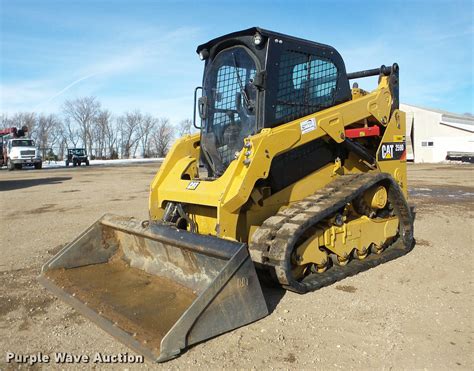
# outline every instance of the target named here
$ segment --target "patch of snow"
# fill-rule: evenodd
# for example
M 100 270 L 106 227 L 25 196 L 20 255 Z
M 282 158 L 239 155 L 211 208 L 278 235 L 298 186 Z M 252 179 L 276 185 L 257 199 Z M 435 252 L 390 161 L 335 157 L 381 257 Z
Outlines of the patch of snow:
M 164 158 L 136 158 L 134 159 L 127 159 L 105 160 L 90 160 L 90 166 L 108 166 L 123 165 L 135 163 L 143 163 L 156 162 L 160 162 L 164 160 Z M 66 168 L 64 161 L 56 161 L 58 162 L 50 161 L 43 161 L 43 168 Z M 70 165 L 69 167 L 71 168 L 74 166 Z M 83 163 L 81 166 L 85 166 Z

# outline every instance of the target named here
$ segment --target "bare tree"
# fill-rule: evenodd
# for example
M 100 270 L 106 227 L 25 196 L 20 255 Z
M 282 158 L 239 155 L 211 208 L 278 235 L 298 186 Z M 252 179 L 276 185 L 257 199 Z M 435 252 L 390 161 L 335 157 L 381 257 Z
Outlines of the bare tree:
M 66 151 L 66 150 L 68 147 L 68 143 L 63 131 L 63 127 L 61 125 L 61 134 L 60 139 L 58 145 L 58 158 L 60 159 L 64 159 Z
M 94 122 L 93 129 L 93 136 L 95 140 L 95 153 L 96 157 L 101 158 L 106 157 L 106 153 L 108 149 L 107 136 L 110 131 L 111 119 L 112 116 L 110 111 L 106 110 L 100 110 Z
M 52 114 L 46 115 L 42 114 L 38 116 L 36 125 L 33 136 L 36 141 L 37 146 L 41 149 L 43 158 L 49 151 L 49 150 L 59 142 L 61 138 L 61 129 L 60 131 L 61 124 L 59 120 L 56 115 Z
M 118 122 L 121 134 L 121 152 L 123 158 L 130 158 L 133 149 L 136 145 L 140 139 L 138 131 L 141 123 L 143 119 L 143 114 L 138 110 L 133 111 L 125 113 L 123 116 L 119 117 Z
M 77 145 L 79 138 L 79 131 L 76 126 L 73 122 L 71 122 L 70 118 L 66 117 L 63 123 L 63 131 L 62 129 L 63 136 L 63 140 L 67 143 L 71 143 L 73 147 L 77 147 Z
M 153 133 L 152 138 L 155 150 L 158 157 L 165 157 L 169 149 L 171 143 L 173 139 L 173 127 L 170 123 L 169 118 L 159 118 L 156 128 Z
M 181 121 L 176 127 L 172 126 L 168 118 L 156 118 L 149 114 L 144 114 L 139 110 L 130 111 L 115 119 L 110 111 L 106 109 L 101 109 L 101 104 L 93 97 L 84 97 L 65 101 L 62 107 L 63 117 L 55 114 L 37 114 L 33 112 L 20 112 L 10 116 L 6 114 L 0 114 L 0 127 L 18 127 L 27 126 L 31 135 L 42 150 L 44 157 L 52 148 L 59 158 L 63 158 L 67 148 L 75 148 L 82 144 L 90 155 L 101 158 L 116 158 L 120 155 L 124 158 L 130 158 L 140 151 L 144 158 L 154 155 L 165 156 L 168 151 L 176 130 L 182 136 L 192 133 L 192 121 L 188 119 Z
M 119 130 L 116 124 L 115 126 L 111 115 L 107 121 L 108 122 L 104 121 L 105 137 L 105 141 L 108 152 L 108 157 L 114 159 L 118 158 L 118 146 Z
M 0 128 L 4 129 L 12 126 L 10 123 L 12 122 L 6 113 L 2 113 L 1 115 L 0 113 Z
M 177 132 L 180 138 L 186 135 L 190 135 L 192 131 L 192 127 L 193 123 L 191 119 L 184 119 L 178 124 L 177 128 Z
M 68 118 L 79 127 L 80 134 L 83 144 L 86 149 L 91 149 L 93 140 L 92 126 L 100 110 L 100 104 L 94 96 L 79 98 L 72 100 L 66 100 L 63 106 L 63 111 L 66 117 Z
M 8 120 L 8 124 L 10 127 L 14 127 L 21 128 L 25 126 L 28 128 L 28 132 L 29 132 L 31 136 L 34 132 L 36 123 L 36 114 L 33 112 L 18 112 L 20 113 L 16 113 L 9 119 Z
M 149 139 L 157 123 L 157 120 L 149 114 L 145 114 L 141 122 L 140 123 L 138 128 L 140 139 L 142 150 L 142 156 L 145 158 L 150 156 L 150 141 Z

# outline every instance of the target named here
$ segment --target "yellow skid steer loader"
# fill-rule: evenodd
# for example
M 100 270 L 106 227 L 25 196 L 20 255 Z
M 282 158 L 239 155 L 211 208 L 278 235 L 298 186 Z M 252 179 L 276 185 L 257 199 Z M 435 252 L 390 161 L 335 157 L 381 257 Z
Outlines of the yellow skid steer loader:
M 347 74 L 341 56 L 333 47 L 257 28 L 252 28 L 220 37 L 198 47 L 197 52 L 205 62 L 203 85 L 195 90 L 195 125 L 201 132 L 177 140 L 151 183 L 149 201 L 149 220 L 141 222 L 132 218 L 105 215 L 43 266 L 40 280 L 43 285 L 128 346 L 151 359 L 164 361 L 174 357 L 188 346 L 257 320 L 269 314 L 258 279 L 263 279 L 299 293 L 312 291 L 405 254 L 413 247 L 413 220 L 406 201 L 407 193 L 405 131 L 405 114 L 399 110 L 399 65 Z M 371 93 L 350 84 L 349 80 L 378 75 L 378 87 Z

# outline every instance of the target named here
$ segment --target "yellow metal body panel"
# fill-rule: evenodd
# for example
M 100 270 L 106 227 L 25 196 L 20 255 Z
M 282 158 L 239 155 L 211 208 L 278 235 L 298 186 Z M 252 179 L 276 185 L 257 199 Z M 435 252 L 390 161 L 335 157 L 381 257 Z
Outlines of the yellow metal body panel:
M 319 266 L 325 266 L 327 262 L 328 258 L 328 253 L 323 249 L 324 245 L 324 229 L 317 229 L 313 235 L 302 243 L 297 249 L 296 253 L 296 257 L 295 261 L 296 265 L 303 266 L 310 264 L 315 264 Z
M 377 218 L 373 219 L 361 215 L 360 217 L 338 226 L 333 225 L 323 230 L 319 229 L 314 235 L 303 244 L 297 248 L 296 257 L 296 261 L 298 265 L 306 265 L 311 263 L 321 265 L 325 265 L 327 258 L 327 254 L 319 248 L 326 248 L 341 258 L 347 258 L 354 249 L 360 252 L 365 253 L 372 244 L 382 246 L 386 240 L 396 235 L 399 222 L 397 217 L 393 217 L 386 219 Z
M 406 116 L 404 112 L 397 110 L 395 110 L 392 115 L 388 124 L 377 152 L 377 159 L 382 155 L 382 148 L 386 143 L 390 143 L 396 146 L 397 144 L 403 146 L 406 150 L 405 136 L 406 120 Z M 378 167 L 381 172 L 385 172 L 391 174 L 392 176 L 398 183 L 402 189 L 405 197 L 407 197 L 408 191 L 407 184 L 406 151 L 405 156 L 397 160 L 395 159 L 383 161 L 378 161 Z
M 390 117 L 390 106 L 392 99 L 388 85 L 388 77 L 381 77 L 378 88 L 370 93 L 357 95 L 353 100 L 344 103 L 270 129 L 263 129 L 257 134 L 245 139 L 246 147 L 241 150 L 236 160 L 232 161 L 222 176 L 213 180 L 198 179 L 197 166 L 199 159 L 200 146 L 198 134 L 179 139 L 173 146 L 150 186 L 149 211 L 151 221 L 162 218 L 166 202 L 175 201 L 188 205 L 190 217 L 196 221 L 199 233 L 214 235 L 224 238 L 247 242 L 254 230 L 267 218 L 283 207 L 300 200 L 328 184 L 338 175 L 355 173 L 369 170 L 358 157 L 351 153 L 342 166 L 338 163 L 326 166 L 318 170 L 277 193 L 267 197 L 264 190 L 256 190 L 255 185 L 257 181 L 268 177 L 272 160 L 278 155 L 320 138 L 331 138 L 338 143 L 345 141 L 344 128 L 373 117 L 386 127 L 383 141 L 404 135 L 404 114 L 397 110 Z M 399 161 L 384 161 L 377 164 L 377 168 L 369 171 L 383 171 L 392 174 L 399 182 L 406 195 L 406 166 Z M 316 129 L 302 134 L 301 124 L 308 120 L 315 120 Z
M 339 227 L 334 225 L 324 231 L 324 245 L 339 256 L 347 256 L 355 249 L 361 251 L 368 248 L 373 242 L 380 247 L 387 239 L 395 236 L 396 234 L 399 222 L 397 217 L 393 217 L 388 219 L 371 219 L 366 216 L 362 216 Z

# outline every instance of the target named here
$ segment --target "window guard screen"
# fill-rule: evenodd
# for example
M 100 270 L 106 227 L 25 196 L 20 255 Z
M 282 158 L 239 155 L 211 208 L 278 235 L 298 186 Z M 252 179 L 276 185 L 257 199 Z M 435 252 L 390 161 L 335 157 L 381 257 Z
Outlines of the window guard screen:
M 253 79 L 256 71 L 255 69 L 237 68 L 234 66 L 227 66 L 225 65 L 218 69 L 216 92 L 215 107 L 219 109 L 234 110 L 236 109 L 236 95 L 240 90 L 240 81 L 244 84 Z
M 255 67 L 250 69 L 233 66 L 224 65 L 218 69 L 217 78 L 217 84 L 214 96 L 214 106 L 213 127 L 220 126 L 223 131 L 223 138 L 220 145 L 217 146 L 217 150 L 221 157 L 224 166 L 227 166 L 234 157 L 235 153 L 243 143 L 239 142 L 237 147 L 233 142 L 239 138 L 240 129 L 232 123 L 241 121 L 237 108 L 236 95 L 240 92 L 241 88 L 247 88 L 246 94 L 251 95 L 255 94 L 248 94 L 249 89 L 247 84 L 254 78 L 256 71 Z M 244 105 L 242 94 L 240 97 L 240 106 Z
M 297 51 L 289 50 L 282 53 L 279 66 L 277 102 L 275 117 L 277 120 L 290 121 L 318 111 L 333 105 L 335 96 L 338 75 L 338 71 L 335 65 L 331 62 L 313 55 Z
M 256 117 L 254 109 L 256 102 L 257 92 L 252 83 L 257 70 L 256 64 L 254 60 L 245 48 L 238 46 L 220 52 L 206 69 L 204 85 L 204 92 L 208 99 L 207 116 L 202 131 L 201 145 L 209 158 L 207 163 L 211 164 L 214 175 L 221 175 L 243 146 L 245 137 L 255 133 L 256 127 Z

